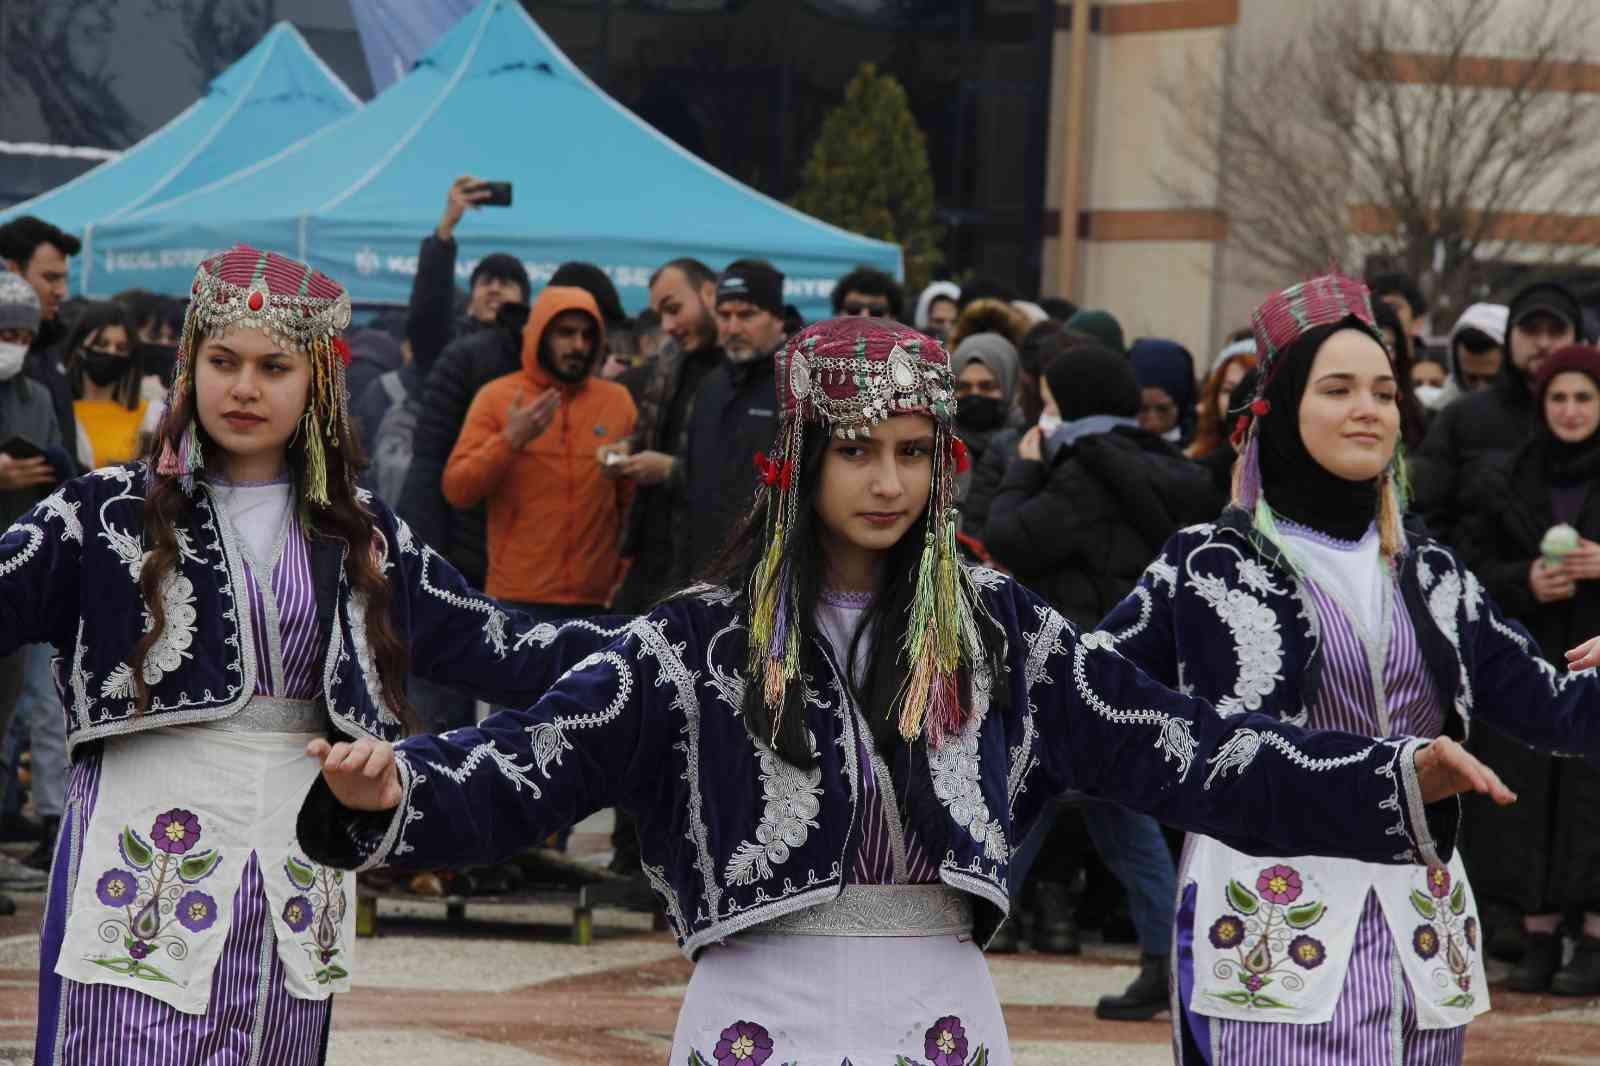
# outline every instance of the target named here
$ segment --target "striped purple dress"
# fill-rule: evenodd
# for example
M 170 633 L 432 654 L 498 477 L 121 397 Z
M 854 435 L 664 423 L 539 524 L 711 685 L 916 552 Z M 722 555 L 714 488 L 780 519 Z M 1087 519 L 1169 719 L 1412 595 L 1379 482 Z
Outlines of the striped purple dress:
M 1358 928 L 1342 993 L 1331 1020 L 1317 1024 L 1273 1024 L 1214 1019 L 1191 1011 L 1196 888 L 1191 882 L 1183 890 L 1176 924 L 1179 996 L 1187 1026 L 1208 1066 L 1256 1066 L 1263 1063 L 1292 1063 L 1296 1066 L 1454 1066 L 1463 1060 L 1466 1027 L 1425 1030 L 1418 1029 L 1413 992 L 1401 971 L 1395 945 L 1375 894 L 1369 892 Z M 1381 594 L 1389 597 L 1390 630 L 1382 670 L 1389 720 L 1386 730 L 1377 708 L 1368 651 L 1356 622 L 1325 585 L 1312 578 L 1304 580 L 1321 624 L 1323 686 L 1306 724 L 1311 729 L 1335 729 L 1377 737 L 1402 734 L 1432 737 L 1442 732 L 1443 710 L 1439 694 L 1429 674 L 1397 584 L 1386 580 Z M 1355 556 L 1360 546 L 1321 538 L 1322 545 L 1335 544 Z
M 81 983 L 61 978 L 54 972 L 66 927 L 68 904 L 75 890 L 85 829 L 93 822 L 99 790 L 102 750 L 97 746 L 74 761 L 46 907 L 41 949 L 39 1017 L 34 1061 L 42 1066 L 306 1066 L 325 1061 L 332 1000 L 297 999 L 286 992 L 285 974 L 257 860 L 249 858 L 236 893 L 231 923 L 214 975 L 206 1013 L 194 1016 L 125 986 Z M 257 580 L 255 569 L 246 563 L 258 669 L 256 695 L 308 700 L 319 696 L 317 615 L 308 546 L 297 521 L 286 522 L 267 583 Z

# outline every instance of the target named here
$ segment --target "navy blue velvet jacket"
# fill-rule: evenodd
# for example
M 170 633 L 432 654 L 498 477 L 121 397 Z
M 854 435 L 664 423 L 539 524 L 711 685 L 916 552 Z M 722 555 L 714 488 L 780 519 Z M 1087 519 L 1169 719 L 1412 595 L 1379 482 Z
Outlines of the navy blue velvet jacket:
M 1225 715 L 1252 713 L 1291 723 L 1304 723 L 1320 692 L 1322 657 L 1317 613 L 1306 590 L 1276 548 L 1255 530 L 1243 510 L 1228 509 L 1216 523 L 1184 529 L 1171 538 L 1130 595 L 1101 622 L 1100 633 L 1154 679 L 1210 702 Z M 1403 601 L 1425 662 L 1446 709 L 1445 733 L 1464 740 L 1476 715 L 1534 747 L 1569 755 L 1600 755 L 1600 680 L 1593 670 L 1572 674 L 1557 671 L 1539 656 L 1536 643 L 1519 623 L 1506 619 L 1454 553 L 1413 526 L 1398 574 Z
M 499 859 L 607 805 L 629 809 L 639 820 L 643 865 L 687 954 L 784 913 L 823 903 L 839 893 L 861 833 L 862 776 L 857 742 L 869 729 L 822 640 L 811 640 L 802 653 L 808 721 L 818 763 L 810 772 L 786 764 L 747 732 L 741 716 L 746 639 L 737 600 L 725 590 L 704 588 L 682 595 L 620 629 L 613 641 L 582 659 L 531 709 L 498 713 L 478 727 L 407 739 L 396 748 L 403 798 L 397 811 L 371 814 L 345 810 L 319 780 L 300 813 L 300 843 L 316 861 L 341 867 L 458 865 Z M 973 713 L 960 736 L 927 753 L 925 764 L 945 832 L 939 877 L 978 898 L 981 939 L 1007 912 L 1009 856 L 1048 798 L 1076 788 L 1147 812 L 1170 824 L 1220 837 L 1241 850 L 1266 854 L 1317 852 L 1383 862 L 1437 861 L 1433 839 L 1453 838 L 1454 802 L 1423 809 L 1412 763 L 1416 740 L 1375 741 L 1337 733 L 1307 733 L 1266 716 L 1221 717 L 1209 706 L 1152 682 L 1098 634 L 1082 634 L 1043 601 L 1001 574 L 974 572 L 1007 639 L 1004 677 L 974 679 Z
M 164 588 L 167 628 L 141 667 L 151 690 L 150 707 L 136 714 L 133 650 L 149 624 L 137 583 L 144 556 L 144 465 L 136 463 L 105 468 L 67 483 L 16 522 L 0 539 L 0 657 L 25 643 L 48 642 L 58 650 L 54 674 L 68 718 L 69 745 L 159 727 L 226 718 L 246 705 L 266 664 L 257 662 L 241 549 L 201 483 L 187 523 L 179 532 L 181 560 Z M 378 530 L 374 545 L 393 590 L 392 618 L 398 635 L 410 645 L 412 673 L 499 703 L 530 704 L 560 676 L 560 661 L 581 655 L 594 640 L 590 633 L 563 635 L 474 591 L 446 561 L 419 542 L 385 504 L 364 494 Z M 324 658 L 323 700 L 334 727 L 343 735 L 398 740 L 403 732 L 400 720 L 385 703 L 367 639 L 364 599 L 353 593 L 343 565 L 348 546 L 340 539 L 316 536 L 309 543 Z M 537 643 L 557 654 L 523 655 L 521 650 Z

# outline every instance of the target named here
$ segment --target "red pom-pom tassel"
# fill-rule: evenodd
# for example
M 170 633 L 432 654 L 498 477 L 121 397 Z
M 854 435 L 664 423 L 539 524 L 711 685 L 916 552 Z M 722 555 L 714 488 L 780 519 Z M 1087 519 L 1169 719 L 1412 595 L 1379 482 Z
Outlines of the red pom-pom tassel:
M 346 370 L 350 366 L 352 359 L 352 353 L 350 348 L 346 341 L 341 337 L 335 337 L 332 342 L 332 348 L 339 356 Z
M 971 463 L 969 449 L 959 437 L 952 437 L 950 452 L 958 474 L 963 473 L 970 469 Z
M 1258 398 L 1251 403 L 1251 411 L 1258 417 L 1264 417 L 1270 412 L 1271 408 L 1270 402 L 1264 398 Z

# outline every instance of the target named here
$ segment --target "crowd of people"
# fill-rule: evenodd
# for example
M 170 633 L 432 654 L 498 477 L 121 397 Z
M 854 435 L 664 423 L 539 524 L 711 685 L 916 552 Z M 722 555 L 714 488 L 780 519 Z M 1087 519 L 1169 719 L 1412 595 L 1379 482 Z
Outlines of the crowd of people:
M 1411 826 L 1430 875 L 1474 885 L 1473 918 L 1449 891 L 1417 890 L 1429 905 L 1407 960 L 1422 981 L 1443 937 L 1455 997 L 1432 1013 L 1407 997 L 1407 1031 L 1427 1055 L 1457 1055 L 1484 952 L 1513 963 L 1512 989 L 1600 995 L 1600 833 L 1591 832 L 1600 770 L 1548 750 L 1585 750 L 1587 729 L 1572 717 L 1521 724 L 1498 684 L 1532 654 L 1564 673 L 1564 652 L 1600 628 L 1600 355 L 1573 292 L 1546 281 L 1461 313 L 1438 352 L 1422 338 L 1428 308 L 1411 278 L 1319 279 L 1283 294 L 1203 359 L 1168 338 L 1127 338 L 1114 311 L 1021 296 L 992 280 L 936 281 L 911 299 L 893 277 L 863 266 L 838 279 L 829 320 L 808 326 L 786 299 L 784 274 L 767 260 L 668 259 L 650 277 L 648 309 L 630 317 L 604 269 L 569 261 L 538 291 L 515 255 L 494 253 L 459 271 L 456 234 L 488 192 L 463 175 L 421 247 L 409 306 L 348 327 L 349 297 L 310 269 L 298 333 L 216 348 L 284 294 L 285 260 L 236 252 L 207 261 L 190 302 L 133 290 L 106 302 L 66 299 L 75 236 L 28 216 L 0 229 L 0 526 L 52 512 L 87 552 L 84 524 L 135 491 L 113 471 L 77 496 L 61 492 L 74 478 L 144 459 L 177 485 L 204 476 L 226 496 L 220 536 L 259 574 L 247 606 L 182 592 L 129 632 L 149 654 L 180 613 L 201 627 L 161 668 L 85 665 L 85 641 L 27 643 L 0 659 L 0 735 L 6 767 L 0 839 L 36 841 L 25 861 L 0 855 L 0 889 L 37 890 L 67 854 L 62 820 L 93 789 L 127 776 L 95 746 L 134 727 L 94 716 L 93 700 L 125 696 L 147 708 L 164 673 L 192 671 L 206 695 L 176 702 L 184 723 L 223 718 L 227 682 L 303 731 L 329 734 L 305 709 L 327 683 L 368 737 L 421 736 L 436 784 L 423 800 L 412 769 L 373 811 L 408 803 L 432 869 L 409 883 L 436 894 L 488 850 L 432 837 L 443 818 L 493 838 L 560 844 L 582 796 L 618 804 L 611 870 L 652 884 L 671 913 L 690 890 L 659 857 L 697 839 L 662 790 L 644 798 L 602 778 L 638 775 L 624 750 L 572 752 L 575 733 L 613 724 L 624 703 L 673 697 L 665 665 L 648 693 L 576 688 L 548 720 L 525 710 L 576 662 L 578 677 L 608 655 L 593 634 L 650 643 L 624 623 L 695 587 L 782 588 L 726 619 L 716 595 L 659 623 L 697 677 L 713 678 L 756 738 L 767 811 L 760 840 L 723 859 L 740 887 L 800 852 L 837 797 L 805 722 L 808 700 L 825 709 L 821 663 L 794 649 L 793 634 L 818 632 L 862 700 L 897 705 L 913 681 L 870 646 L 879 607 L 794 576 L 793 596 L 822 599 L 816 620 L 789 621 L 791 569 L 823 565 L 790 542 L 813 522 L 784 509 L 819 464 L 933 461 L 933 515 L 947 461 L 952 526 L 919 525 L 862 579 L 930 625 L 927 676 L 908 635 L 907 668 L 925 681 L 932 790 L 948 803 L 936 731 L 965 721 L 938 694 L 967 692 L 980 659 L 1012 674 L 1029 719 L 1012 757 L 1004 864 L 985 871 L 981 815 L 971 867 L 1009 899 L 1009 921 L 974 918 L 992 952 L 1078 953 L 1086 932 L 1140 946 L 1138 979 L 1098 1003 L 1103 1019 L 1149 1019 L 1180 998 L 1179 1042 L 1212 1066 L 1294 1046 L 1256 1018 L 1273 959 L 1228 962 L 1249 917 L 1270 904 L 1298 930 L 1323 920 L 1295 900 L 1357 885 L 1378 900 L 1407 886 L 1358 832 L 1230 825 L 1193 792 L 1180 807 L 1088 771 L 1053 747 L 1049 713 L 1145 772 L 1097 720 L 1116 717 L 1089 689 L 1138 687 L 1107 666 L 1047 667 L 1063 639 L 1115 650 L 1179 700 L 1197 696 L 1226 715 L 1266 711 L 1295 726 L 1373 736 L 1457 736 L 1521 798 L 1514 807 L 1487 784 L 1465 800 L 1457 861 Z M 305 967 L 283 962 L 285 1042 L 320 1039 L 298 984 L 343 989 L 350 973 L 335 963 L 345 886 L 297 875 L 399 856 L 387 816 L 361 812 L 331 770 L 307 803 L 346 804 L 300 845 L 227 873 L 279 915 L 278 937 L 302 934 L 294 905 L 338 911 Z M 307 352 L 313 402 L 293 412 L 292 477 L 279 488 L 282 447 L 258 470 L 206 422 L 206 379 L 289 375 L 289 339 Z M 374 547 L 375 569 L 352 572 L 342 617 L 357 660 L 316 648 L 318 539 L 293 533 L 319 505 Z M 942 840 L 881 722 L 862 728 L 867 803 L 924 843 Z M 167 587 L 141 570 L 205 555 L 197 525 L 164 532 L 152 488 L 146 516 L 101 533 L 146 592 Z M 516 795 L 474 790 L 476 757 L 446 743 L 495 708 L 535 715 L 495 781 Z M 1267 951 L 1302 953 L 1280 985 L 1302 988 L 1340 927 L 1356 974 L 1383 918 L 1375 903 Z M 62 956 L 41 1010 L 41 1049 L 97 1012 L 143 1009 L 107 998 L 73 1008 L 64 987 L 94 979 Z M 256 657 L 254 669 L 206 667 L 205 618 L 251 616 Z M 961 573 L 1009 575 L 1038 598 L 979 608 L 978 586 L 923 592 L 954 561 Z M 856 881 L 892 885 L 940 857 L 885 837 L 880 870 L 863 844 Z M 725 937 L 709 880 L 673 926 L 688 944 Z M 703 965 L 685 1019 L 756 978 L 748 968 Z M 1288 1013 L 1325 1046 L 1327 1025 L 1359 1030 L 1336 990 Z M 483 812 L 539 798 L 535 765 L 556 803 L 514 831 Z M 243 440 L 280 416 L 222 400 L 214 417 Z M 901 536 L 917 516 L 874 486 L 883 509 L 854 517 Z M 1380 438 L 1392 407 L 1398 454 L 1370 467 L 1342 455 Z M 1342 855 L 1243 878 L 1252 853 Z M 1230 966 L 1244 974 L 1203 1017 L 1188 996 Z M 153 944 L 129 906 L 125 973 L 140 974 Z M 217 920 L 216 897 L 173 896 L 193 934 Z M 208 979 L 164 998 L 176 1011 L 219 1010 Z M 1231 554 L 1223 601 L 1195 568 L 1205 552 Z M 829 574 L 855 564 L 817 502 Z M 1198 755 L 1163 731 L 1145 759 L 1188 766 Z M 748 662 L 713 650 L 722 626 L 750 630 Z M 1239 752 L 1211 733 L 1205 790 Z M 740 1020 L 728 1046 L 772 1049 L 768 1031 Z M 847 447 L 812 438 L 806 419 L 851 428 Z M 387 507 L 365 512 L 338 488 L 345 474 Z M 1339 405 L 1359 429 L 1321 430 L 1317 411 Z M 929 954 L 895 962 L 961 973 L 962 962 Z M 507 667 L 507 645 L 549 652 L 540 663 Z M 119 862 L 140 869 L 141 837 L 128 829 Z M 1437 630 L 1392 624 L 1410 610 L 1432 612 Z M 183 757 L 224 761 L 218 733 Z M 329 767 L 369 752 L 321 742 Z M 1202 722 L 1194 710 L 1162 703 L 1161 720 Z M 1031 744 L 1047 764 L 1026 798 Z M 302 894 L 280 900 L 278 866 Z M 77 936 L 65 911 L 53 949 Z M 1052 636 L 1025 614 L 1061 619 Z M 492 892 L 503 878 L 459 881 Z

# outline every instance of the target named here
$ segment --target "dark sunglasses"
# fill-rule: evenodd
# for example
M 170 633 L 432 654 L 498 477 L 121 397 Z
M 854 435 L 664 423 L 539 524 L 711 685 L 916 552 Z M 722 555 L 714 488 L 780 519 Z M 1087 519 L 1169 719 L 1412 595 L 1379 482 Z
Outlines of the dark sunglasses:
M 887 317 L 890 309 L 886 306 L 849 301 L 842 305 L 842 313 L 847 316 L 862 317 Z

